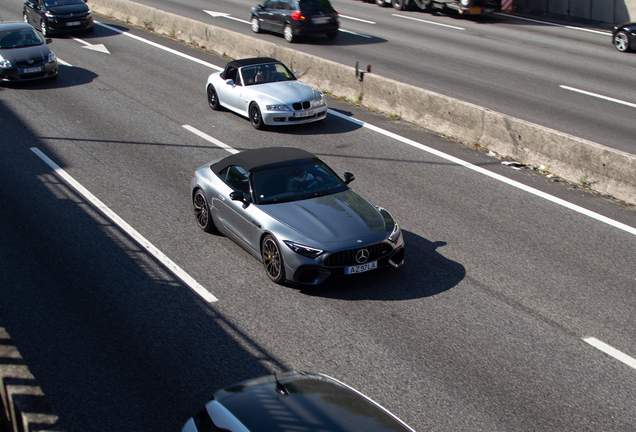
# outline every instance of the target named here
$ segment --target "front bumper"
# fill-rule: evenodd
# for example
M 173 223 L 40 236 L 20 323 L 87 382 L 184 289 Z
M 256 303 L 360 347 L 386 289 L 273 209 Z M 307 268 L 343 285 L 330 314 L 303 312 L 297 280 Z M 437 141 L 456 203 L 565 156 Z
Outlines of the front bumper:
M 59 18 L 54 21 L 49 19 L 47 22 L 47 28 L 50 34 L 58 33 L 67 33 L 77 31 L 85 31 L 94 28 L 94 20 L 91 14 L 91 16 L 79 18 L 67 17 L 63 18 Z
M 30 65 L 19 65 L 16 67 L 8 69 L 0 68 L 0 82 L 19 82 L 50 78 L 57 76 L 58 72 L 58 66 L 57 61 L 49 63 L 42 63 Z
M 297 111 L 262 111 L 262 119 L 266 125 L 280 125 L 303 124 L 309 123 L 325 119 L 328 108 L 326 105 L 321 107 L 307 110 Z
M 286 254 L 285 259 L 286 274 L 289 283 L 307 285 L 318 285 L 330 279 L 355 276 L 346 274 L 346 268 L 359 264 L 352 260 L 359 249 L 367 249 L 371 252 L 368 262 L 377 261 L 377 268 L 360 274 L 375 272 L 387 268 L 397 268 L 402 266 L 404 262 L 405 250 L 403 236 L 401 232 L 399 237 L 394 243 L 387 241 L 334 253 L 329 253 L 314 260 L 295 255 Z

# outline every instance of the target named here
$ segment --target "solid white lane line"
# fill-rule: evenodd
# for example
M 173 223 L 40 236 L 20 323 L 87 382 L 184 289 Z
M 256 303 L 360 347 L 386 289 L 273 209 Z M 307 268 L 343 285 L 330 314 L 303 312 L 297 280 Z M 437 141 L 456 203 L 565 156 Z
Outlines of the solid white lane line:
M 340 113 L 336 111 L 329 109 L 329 114 L 336 116 L 396 140 L 467 168 L 497 180 L 554 203 L 629 233 L 636 236 L 636 228 L 632 227 L 609 218 L 538 190 L 490 171 L 434 149 L 388 131 Z
M 561 88 L 571 91 L 590 96 L 604 100 L 628 106 L 636 109 L 636 103 L 627 102 L 622 100 L 602 95 L 579 89 L 564 85 L 560 85 Z
M 152 46 L 173 54 L 208 67 L 209 67 L 218 71 L 222 71 L 224 67 L 219 67 L 208 62 L 201 60 L 197 58 L 159 44 L 151 41 L 129 33 L 120 30 L 105 24 L 97 22 L 95 23 L 99 25 L 112 31 L 117 33 L 134 39 Z
M 215 138 L 208 135 L 204 133 L 189 125 L 182 125 L 185 129 L 208 141 L 221 148 L 233 154 L 238 153 L 239 151 L 229 146 Z
M 30 149 L 46 163 L 52 168 L 54 172 L 105 215 L 109 219 L 138 243 L 144 249 L 153 256 L 176 276 L 207 302 L 211 303 L 219 300 L 208 291 L 175 263 L 115 213 L 111 210 L 97 198 L 37 148 L 34 147 Z
M 376 24 L 376 22 L 358 18 L 353 17 L 344 15 L 338 15 L 342 18 L 353 20 L 365 23 L 372 24 Z
M 565 25 L 543 21 L 527 18 L 517 16 L 508 14 L 496 13 L 498 15 L 516 19 L 521 20 L 547 25 L 565 28 L 597 34 L 604 35 L 604 36 L 611 35 L 611 33 L 602 31 L 584 28 Z
M 603 352 L 627 365 L 632 368 L 636 369 L 636 359 L 635 359 L 616 349 L 593 337 L 589 337 L 582 339 L 587 343 L 593 346 Z
M 412 20 L 421 22 L 434 25 L 450 28 L 460 30 L 465 30 L 465 28 L 460 27 L 431 21 L 417 18 L 413 17 L 396 14 L 391 14 L 394 16 L 400 18 Z

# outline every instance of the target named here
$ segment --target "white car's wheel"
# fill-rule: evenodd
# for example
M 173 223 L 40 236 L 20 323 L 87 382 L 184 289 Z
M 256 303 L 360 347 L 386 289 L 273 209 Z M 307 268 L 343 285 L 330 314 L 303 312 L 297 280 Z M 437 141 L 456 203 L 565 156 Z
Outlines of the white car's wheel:
M 213 85 L 209 85 L 207 89 L 208 102 L 211 109 L 214 110 L 220 110 L 221 106 L 219 102 L 218 95 Z
M 249 109 L 249 115 L 250 121 L 253 127 L 258 130 L 261 130 L 265 128 L 265 124 L 264 124 L 259 106 L 256 102 L 252 102 Z

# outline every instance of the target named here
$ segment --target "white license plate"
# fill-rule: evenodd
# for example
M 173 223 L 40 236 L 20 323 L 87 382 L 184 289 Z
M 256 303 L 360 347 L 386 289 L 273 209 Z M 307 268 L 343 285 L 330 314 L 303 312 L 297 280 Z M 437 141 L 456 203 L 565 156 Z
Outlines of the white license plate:
M 38 67 L 23 68 L 22 71 L 23 74 L 30 73 L 42 72 L 42 67 L 40 66 Z
M 79 21 L 76 21 L 72 22 L 68 22 L 67 21 L 66 26 L 76 26 L 81 25 L 81 22 Z
M 345 274 L 354 274 L 361 273 L 372 270 L 377 268 L 377 261 L 372 261 L 374 262 L 371 262 L 356 266 L 353 266 L 345 268 Z
M 298 118 L 306 117 L 311 116 L 314 114 L 314 110 L 308 110 L 310 111 L 301 112 L 297 112 L 293 113 L 293 117 Z
M 313 18 L 312 21 L 315 24 L 325 24 L 329 22 L 329 18 L 327 17 L 323 17 L 319 18 Z

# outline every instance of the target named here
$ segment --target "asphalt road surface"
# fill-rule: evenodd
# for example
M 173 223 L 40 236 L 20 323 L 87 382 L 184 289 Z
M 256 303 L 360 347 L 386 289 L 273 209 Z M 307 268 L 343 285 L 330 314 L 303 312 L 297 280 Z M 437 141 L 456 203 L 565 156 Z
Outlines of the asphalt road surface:
M 94 34 L 55 38 L 51 46 L 63 63 L 57 81 L 0 87 L 0 202 L 0 317 L 59 417 L 64 431 L 176 430 L 222 386 L 271 372 L 294 369 L 326 373 L 366 393 L 419 431 L 490 430 L 626 431 L 636 429 L 635 367 L 636 212 L 528 171 L 512 169 L 493 159 L 405 124 L 330 98 L 330 113 L 325 122 L 259 132 L 247 120 L 228 112 L 211 112 L 204 93 L 205 78 L 225 61 L 157 36 L 100 18 Z M 316 153 L 340 173 L 346 170 L 357 175 L 352 187 L 373 202 L 390 210 L 403 228 L 407 246 L 406 264 L 400 269 L 338 282 L 315 290 L 271 284 L 260 264 L 227 238 L 202 233 L 195 224 L 189 199 L 189 182 L 193 171 L 205 162 L 228 154 L 217 142 L 239 150 L 269 146 L 297 146 Z M 135 35 L 201 60 L 196 62 L 129 36 Z M 20 19 L 20 9 L 2 4 L 0 11 L 4 19 Z M 591 344 L 598 340 L 625 355 L 610 355 Z M 207 302 L 192 286 L 213 295 L 218 301 Z M 191 277 L 197 284 L 185 283 L 177 269 Z M 109 54 L 86 47 L 104 44 Z
M 332 0 L 341 17 L 341 30 L 337 39 L 332 41 L 321 35 L 294 44 L 294 48 L 347 65 L 372 65 L 372 72 L 481 106 L 636 155 L 635 135 L 636 93 L 632 78 L 636 70 L 636 55 L 618 52 L 612 45 L 611 34 L 608 30 L 568 24 L 564 25 L 502 14 L 466 16 L 455 14 L 414 11 L 399 11 L 358 0 Z M 253 36 L 249 23 L 251 7 L 257 4 L 259 0 L 218 0 L 213 2 L 202 0 L 135 0 L 140 3 Z M 281 35 L 260 34 L 256 37 L 287 45 Z

